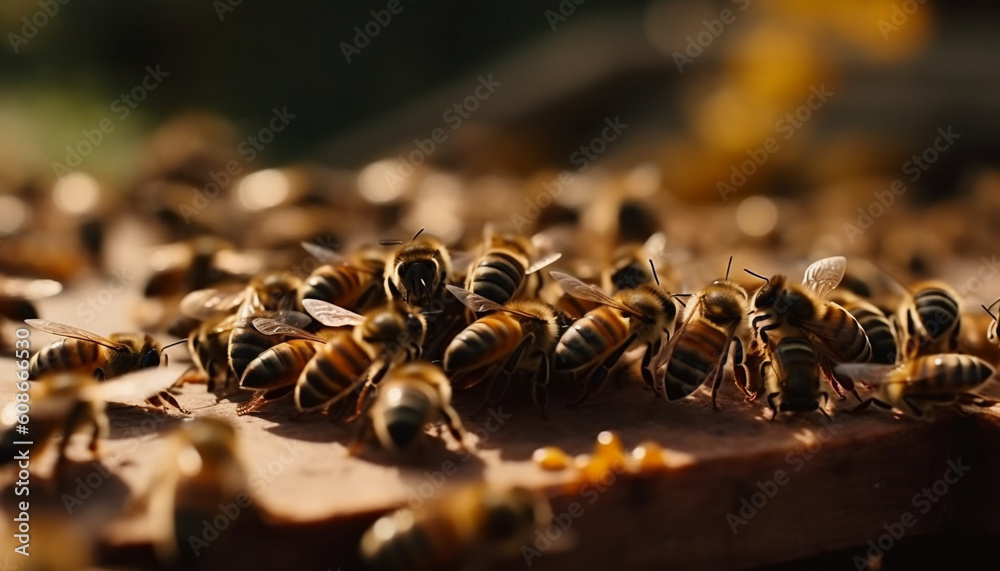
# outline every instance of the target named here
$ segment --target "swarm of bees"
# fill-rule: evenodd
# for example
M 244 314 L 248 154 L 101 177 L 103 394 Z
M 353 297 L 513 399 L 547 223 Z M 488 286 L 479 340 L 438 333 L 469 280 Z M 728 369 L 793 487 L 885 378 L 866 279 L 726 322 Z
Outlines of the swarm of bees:
M 565 405 L 585 407 L 634 356 L 649 397 L 678 401 L 706 388 L 715 409 L 723 380 L 730 377 L 747 402 L 763 401 L 771 419 L 813 412 L 831 415 L 835 401 L 856 400 L 849 410 L 857 413 L 872 405 L 927 420 L 944 406 L 995 404 L 976 392 L 995 375 L 994 364 L 974 355 L 982 348 L 964 346 L 962 300 L 948 285 L 931 281 L 907 289 L 888 278 L 877 286 L 850 272 L 846 257 L 822 258 L 806 267 L 801 285 L 785 275 L 767 276 L 745 269 L 760 285 L 748 289 L 734 279 L 732 256 L 723 275 L 699 290 L 685 291 L 682 270 L 650 251 L 663 236 L 618 248 L 603 275 L 578 277 L 564 270 L 540 271 L 561 260 L 544 236 L 526 237 L 487 229 L 481 243 L 466 252 L 450 247 L 421 229 L 409 241 L 386 241 L 342 251 L 308 242 L 302 248 L 321 264 L 306 275 L 276 267 L 248 273 L 208 271 L 218 263 L 222 244 L 196 240 L 200 253 L 187 257 L 202 275 L 184 280 L 174 265 L 153 274 L 145 293 L 168 297 L 184 317 L 159 326 L 185 338 L 166 346 L 148 334 L 114 333 L 106 336 L 25 314 L 28 326 L 63 338 L 38 351 L 29 361 L 37 418 L 46 428 L 42 443 L 62 434 L 61 457 L 70 434 L 88 427 L 94 454 L 107 425 L 103 403 L 128 393 L 159 409 L 187 415 L 172 392 L 183 383 L 202 383 L 221 396 L 245 393 L 238 414 L 281 414 L 281 401 L 301 414 L 323 414 L 345 425 L 357 421 L 358 435 L 348 452 L 362 457 L 372 445 L 401 458 L 417 454 L 432 432 L 453 448 L 473 449 L 452 397 L 485 382 L 480 411 L 501 402 L 512 388 L 528 393 L 544 418 L 551 386 L 576 394 Z M 410 568 L 417 559 L 433 565 L 450 564 L 477 556 L 502 557 L 549 518 L 546 501 L 528 490 L 474 486 L 419 510 L 402 510 L 377 521 L 360 542 L 360 557 L 377 569 Z M 199 421 L 177 433 L 178 458 L 165 496 L 180 498 L 188 487 L 227 501 L 241 492 L 243 483 L 231 427 Z M 165 348 L 184 342 L 192 363 L 186 372 L 164 381 Z M 637 449 L 636 464 L 663 467 L 654 442 Z M 542 455 L 540 466 L 568 466 L 569 458 L 551 451 Z M 990 320 L 984 340 L 997 345 L 997 316 L 984 305 Z M 160 549 L 176 558 L 178 546 L 168 533 Z M 190 514 L 180 509 L 173 523 L 180 530 Z M 9 426 L 4 426 L 4 448 L 15 439 Z M 435 552 L 423 552 L 430 536 Z M 580 267 L 572 259 L 562 269 Z

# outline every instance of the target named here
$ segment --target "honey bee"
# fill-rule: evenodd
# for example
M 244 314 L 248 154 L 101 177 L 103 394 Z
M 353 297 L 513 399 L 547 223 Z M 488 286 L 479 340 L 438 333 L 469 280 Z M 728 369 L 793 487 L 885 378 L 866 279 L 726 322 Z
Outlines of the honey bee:
M 606 273 L 606 287 L 615 292 L 625 289 L 631 289 L 661 279 L 655 268 L 660 268 L 659 273 L 663 273 L 663 267 L 670 267 L 666 260 L 670 257 L 666 252 L 666 236 L 661 233 L 654 233 L 642 244 L 630 243 L 617 247 L 612 256 L 610 267 Z M 663 280 L 667 287 L 673 287 L 676 282 L 676 276 L 672 275 L 664 276 Z M 655 261 L 655 267 L 647 262 L 649 259 Z
M 319 245 L 303 241 L 302 247 L 324 265 L 317 268 L 305 279 L 299 292 L 299 301 L 306 299 L 319 299 L 347 309 L 363 309 L 380 300 L 382 289 L 383 273 L 386 263 L 386 256 L 383 251 L 372 248 L 363 249 L 347 257 Z
M 772 330 L 766 349 L 768 357 L 765 367 L 765 376 L 767 388 L 767 403 L 772 412 L 772 421 L 782 412 L 809 412 L 818 410 L 827 415 L 819 400 L 825 405 L 829 398 L 828 393 L 821 388 L 821 370 L 820 359 L 811 341 L 795 328 L 784 322 L 779 328 Z
M 844 308 L 858 321 L 871 345 L 872 352 L 868 362 L 886 364 L 894 364 L 900 359 L 900 351 L 897 326 L 891 318 L 886 316 L 878 307 L 847 290 L 836 290 L 829 295 L 828 299 Z
M 838 365 L 841 372 L 878 387 L 877 395 L 861 402 L 852 412 L 862 410 L 873 404 L 882 408 L 900 410 L 922 419 L 931 419 L 935 408 L 960 403 L 991 407 L 995 402 L 972 392 L 992 378 L 995 372 L 995 367 L 976 357 L 951 353 L 918 357 L 898 365 L 860 364 L 856 363 Z
M 218 386 L 229 386 L 231 374 L 228 364 L 228 346 L 230 337 L 236 322 L 236 316 L 219 313 L 201 322 L 187 337 L 187 344 L 193 364 L 183 375 L 178 384 L 193 382 L 206 383 L 209 392 L 214 392 Z
M 256 257 L 236 251 L 228 241 L 211 236 L 203 236 L 197 238 L 165 246 L 154 252 L 151 258 L 153 273 L 147 282 L 143 292 L 145 297 L 158 297 L 180 295 L 193 291 L 210 287 L 219 282 L 228 279 L 248 278 L 262 270 L 261 261 Z
M 11 403 L 0 412 L 0 451 L 0 465 L 12 462 L 18 449 L 42 449 L 58 436 L 62 436 L 57 462 L 62 463 L 72 435 L 84 429 L 90 429 L 89 449 L 96 459 L 100 456 L 99 443 L 108 436 L 109 425 L 105 410 L 106 403 L 132 399 L 141 400 L 151 397 L 170 387 L 176 372 L 165 369 L 149 369 L 131 373 L 117 379 L 100 382 L 92 376 L 79 372 L 53 372 L 18 384 L 18 390 L 28 391 L 30 402 L 30 437 L 17 434 L 15 424 L 28 424 L 27 415 L 17 410 L 16 403 Z
M 836 391 L 843 397 L 843 390 L 851 391 L 857 397 L 853 380 L 835 373 L 830 363 L 867 362 L 872 354 L 871 345 L 859 321 L 840 305 L 827 300 L 827 296 L 840 282 L 846 270 L 846 258 L 839 256 L 822 259 L 813 263 L 806 270 L 802 285 L 792 284 L 785 275 L 776 275 L 769 279 L 748 270 L 746 272 L 765 281 L 754 296 L 752 303 L 754 315 L 750 323 L 756 335 L 760 338 L 765 346 L 769 345 L 768 334 L 786 323 L 800 330 L 805 337 L 812 341 L 822 354 L 820 361 L 824 371 L 830 371 L 829 377 Z
M 392 363 L 419 357 L 426 329 L 426 318 L 402 302 L 392 301 L 386 306 L 367 311 L 363 316 L 323 301 L 308 299 L 303 302 L 306 310 L 318 321 L 328 327 L 336 328 L 352 325 L 353 330 L 335 332 L 329 340 L 272 319 L 264 318 L 254 319 L 254 326 L 265 335 L 279 335 L 320 344 L 315 354 L 299 375 L 294 388 L 295 401 L 299 411 L 327 410 L 363 385 L 355 416 L 359 414 L 368 391 L 380 381 Z M 259 390 L 280 388 L 266 381 L 259 386 Z
M 683 323 L 663 350 L 658 364 L 654 368 L 655 372 L 666 362 L 666 368 L 657 393 L 665 393 L 668 400 L 679 400 L 691 394 L 713 376 L 712 398 L 713 408 L 718 409 L 716 402 L 717 392 L 722 380 L 731 344 L 734 349 L 734 370 L 738 384 L 747 385 L 744 362 L 744 341 L 747 337 L 748 294 L 741 286 L 728 280 L 729 272 L 729 266 L 724 280 L 717 280 L 696 295 L 696 299 L 688 309 Z
M 431 300 L 439 297 L 452 271 L 451 257 L 446 247 L 436 239 L 428 236 L 421 237 L 423 229 L 417 232 L 409 243 L 383 242 L 384 245 L 400 244 L 393 254 L 386 261 L 384 272 L 384 285 L 387 298 L 398 299 L 405 303 L 420 307 L 424 306 Z
M 538 244 L 539 240 L 530 240 L 522 236 L 510 234 L 502 234 L 494 232 L 491 225 L 487 225 L 481 254 L 469 266 L 465 287 L 469 291 L 501 305 L 518 296 L 522 292 L 529 288 L 528 277 L 537 277 L 536 272 L 553 263 L 562 256 L 558 253 L 552 253 L 543 256 L 539 254 L 541 249 Z M 541 286 L 539 279 L 534 292 L 536 296 Z
M 961 322 L 959 294 L 946 283 L 938 281 L 928 281 L 917 284 L 910 289 L 910 294 L 899 310 L 899 318 L 905 329 L 906 338 L 905 351 L 907 356 L 912 358 L 917 356 L 955 351 L 958 346 Z
M 576 404 L 586 399 L 602 386 L 610 371 L 630 347 L 637 343 L 645 343 L 645 348 L 641 370 L 644 381 L 651 389 L 655 389 L 654 375 L 650 368 L 654 356 L 658 355 L 664 338 L 669 341 L 678 313 L 675 296 L 661 287 L 651 258 L 649 262 L 655 283 L 645 283 L 633 288 L 621 290 L 612 297 L 605 294 L 598 288 L 584 283 L 571 276 L 557 272 L 549 272 L 568 294 L 601 304 L 572 325 L 561 337 L 555 350 L 554 370 L 558 372 L 577 372 L 589 369 L 583 391 Z
M 987 331 L 987 340 L 994 344 L 1000 344 L 1000 338 L 998 338 L 998 318 L 990 310 L 1000 302 L 1000 298 L 989 306 L 982 305 L 983 308 L 992 320 L 989 325 Z
M 18 322 L 38 318 L 38 314 L 33 301 L 55 296 L 62 291 L 62 284 L 56 281 L 44 279 L 27 279 L 4 276 L 0 275 L 0 315 L 10 320 Z
M 412 451 L 423 434 L 425 426 L 441 421 L 455 440 L 464 448 L 465 429 L 458 414 L 451 406 L 451 384 L 448 378 L 438 366 L 425 362 L 412 362 L 390 369 L 369 411 L 369 419 L 351 450 L 353 454 L 359 452 L 367 439 L 374 435 L 383 448 L 401 455 Z
M 547 387 L 551 370 L 550 356 L 560 335 L 559 319 L 554 307 L 537 300 L 513 300 L 502 306 L 457 286 L 447 286 L 448 291 L 474 313 L 490 312 L 465 328 L 452 339 L 444 354 L 444 370 L 452 374 L 452 383 L 461 388 L 471 387 L 486 379 L 490 380 L 486 398 L 480 412 L 488 406 L 499 401 L 508 388 L 512 376 L 518 371 L 530 371 L 534 373 L 532 377 L 532 396 L 543 417 L 547 400 Z
M 403 509 L 380 518 L 364 535 L 360 543 L 360 556 L 366 564 L 379 571 L 397 570 L 428 571 L 434 569 L 457 569 L 479 559 L 489 563 L 517 555 L 521 546 L 529 542 L 535 531 L 549 525 L 552 517 L 550 505 L 544 498 L 522 487 L 500 488 L 478 484 L 463 488 L 445 497 L 439 498 L 416 510 Z
M 246 516 L 245 512 L 254 510 L 247 493 L 247 473 L 237 448 L 237 433 L 233 426 L 220 418 L 200 417 L 184 421 L 169 437 L 168 451 L 164 456 L 165 462 L 150 494 L 150 510 L 153 521 L 157 525 L 155 546 L 159 557 L 166 562 L 179 561 L 190 566 L 199 554 L 199 548 L 207 546 L 192 542 L 192 538 L 201 539 L 205 521 L 211 521 L 219 515 L 220 506 L 233 506 L 241 517 L 237 522 L 242 522 Z M 220 528 L 220 534 L 226 534 L 225 528 Z M 234 526 L 227 526 L 231 533 Z
M 159 367 L 162 355 L 165 364 L 168 359 L 163 350 L 185 341 L 179 341 L 163 347 L 149 335 L 126 333 L 115 333 L 106 338 L 96 334 L 71 326 L 38 319 L 29 319 L 24 323 L 38 330 L 65 338 L 41 349 L 30 359 L 29 376 L 35 380 L 50 373 L 69 372 L 79 372 L 91 375 L 98 381 L 115 378 L 142 369 Z M 183 413 L 188 414 L 170 393 L 165 390 L 147 400 L 151 405 L 164 408 L 168 405 Z
M 325 342 L 308 339 L 293 338 L 267 349 L 250 363 L 239 384 L 240 388 L 255 391 L 254 396 L 250 402 L 240 405 L 237 409 L 238 415 L 245 415 L 255 411 L 267 403 L 292 394 L 302 372 Z M 315 334 L 322 340 L 328 342 L 333 339 L 339 330 L 330 328 L 325 328 Z M 262 328 L 268 328 L 267 318 L 259 318 Z

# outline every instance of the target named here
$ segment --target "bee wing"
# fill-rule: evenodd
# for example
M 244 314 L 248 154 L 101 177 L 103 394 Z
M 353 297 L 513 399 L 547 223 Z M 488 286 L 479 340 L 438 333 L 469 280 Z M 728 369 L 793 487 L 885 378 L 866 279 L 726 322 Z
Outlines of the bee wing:
M 63 287 L 61 283 L 53 280 L 43 279 L 34 279 L 12 278 L 8 277 L 0 280 L 0 297 L 16 298 L 27 300 L 36 300 L 51 297 L 58 294 L 62 291 Z
M 822 259 L 815 262 L 806 269 L 802 283 L 820 297 L 823 298 L 839 284 L 843 278 L 846 270 L 846 258 L 842 256 L 835 256 Z
M 331 327 L 335 327 L 354 326 L 364 321 L 363 316 L 349 310 L 321 300 L 313 299 L 304 299 L 301 304 L 311 316 L 324 325 Z
M 564 292 L 574 297 L 608 306 L 633 315 L 637 315 L 635 311 L 606 294 L 597 286 L 583 282 L 575 277 L 559 272 L 552 271 L 549 275 L 557 281 Z
M 460 301 L 464 305 L 476 313 L 491 311 L 510 311 L 509 309 L 488 299 L 474 293 L 463 288 L 451 285 L 446 285 L 446 289 Z M 513 313 L 520 313 L 515 311 L 511 311 Z
M 468 251 L 448 249 L 448 253 L 450 257 L 452 267 L 456 273 L 463 271 L 471 265 L 476 257 L 474 253 Z
M 303 249 L 321 263 L 332 265 L 340 265 L 347 264 L 348 260 L 345 256 L 333 250 L 321 245 L 303 241 L 300 243 Z
M 234 292 L 211 288 L 191 292 L 184 296 L 180 303 L 180 310 L 184 315 L 197 319 L 206 319 L 218 313 L 231 311 L 243 303 L 248 290 L 244 288 Z
M 558 260 L 562 257 L 562 253 L 551 253 L 541 257 L 533 262 L 527 270 L 525 274 L 532 274 L 550 265 Z
M 183 373 L 181 368 L 156 367 L 144 369 L 131 373 L 119 378 L 86 386 L 79 391 L 80 398 L 84 400 L 105 402 L 110 401 L 119 402 L 125 400 L 132 400 L 141 401 L 170 388 Z
M 255 329 L 266 335 L 280 335 L 294 338 L 326 343 L 326 340 L 300 328 L 281 321 L 277 319 L 265 317 L 253 318 L 252 322 Z
M 870 363 L 846 363 L 835 365 L 834 370 L 838 373 L 855 381 L 874 386 L 885 384 L 886 379 L 901 366 L 899 365 L 882 364 Z
M 94 343 L 119 351 L 124 350 L 124 346 L 94 333 L 72 326 L 39 319 L 29 319 L 24 322 L 30 326 L 38 330 L 55 335 L 82 340 Z

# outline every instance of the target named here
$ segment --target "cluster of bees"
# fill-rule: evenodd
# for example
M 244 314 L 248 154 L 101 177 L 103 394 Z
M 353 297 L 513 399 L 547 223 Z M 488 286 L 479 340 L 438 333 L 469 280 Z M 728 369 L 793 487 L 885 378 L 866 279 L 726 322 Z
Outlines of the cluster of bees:
M 180 378 L 164 376 L 165 348 L 149 334 L 98 334 L 31 316 L 28 326 L 62 337 L 30 358 L 33 400 L 62 404 L 37 408 L 31 423 L 47 435 L 63 435 L 63 450 L 73 432 L 90 427 L 93 452 L 107 429 L 103 403 L 126 394 L 138 395 L 154 407 L 187 413 L 170 390 L 183 383 L 206 383 L 211 392 L 250 392 L 237 412 L 250 415 L 291 399 L 300 414 L 320 412 L 361 426 L 349 452 L 360 456 L 372 443 L 402 457 L 415 454 L 431 426 L 443 425 L 459 447 L 470 447 L 461 418 L 452 405 L 452 393 L 486 383 L 480 411 L 501 402 L 510 387 L 524 386 L 544 417 L 551 383 L 578 391 L 568 406 L 578 406 L 598 392 L 631 350 L 637 353 L 642 380 L 652 395 L 676 402 L 711 384 L 712 406 L 728 372 L 748 403 L 763 397 L 771 418 L 827 410 L 831 391 L 843 401 L 852 394 L 860 410 L 872 404 L 927 419 L 940 407 L 957 404 L 991 406 L 995 402 L 975 392 L 995 374 L 986 349 L 966 346 L 959 294 L 942 282 L 926 282 L 907 289 L 877 271 L 849 271 L 845 257 L 826 257 L 807 267 L 801 285 L 784 275 L 766 276 L 744 270 L 761 284 L 748 290 L 731 277 L 733 258 L 722 275 L 699 291 L 683 292 L 677 273 L 656 251 L 661 235 L 620 248 L 602 275 L 584 278 L 548 269 L 562 258 L 545 234 L 529 238 L 486 228 L 482 242 L 468 252 L 450 248 L 422 230 L 411 238 L 341 251 L 309 242 L 302 246 L 320 265 L 305 276 L 290 271 L 228 270 L 238 253 L 222 241 L 204 238 L 187 241 L 184 261 L 159 269 L 147 284 L 146 295 L 177 306 L 179 317 L 164 326 L 188 345 L 192 365 Z M 545 500 L 526 490 L 478 486 L 416 513 L 406 510 L 379 520 L 360 543 L 363 557 L 378 568 L 404 568 L 426 533 L 452 533 L 449 557 L 492 549 L 503 555 L 547 521 Z M 236 456 L 234 431 L 201 423 L 182 431 L 184 445 L 202 459 L 190 470 L 179 466 L 175 485 L 210 482 Z M 997 345 L 997 317 L 985 306 L 990 319 L 984 344 Z M 227 499 L 235 493 L 230 480 L 208 496 Z M 17 438 L 8 426 L 2 440 L 5 450 Z M 453 529 L 448 520 L 478 523 Z

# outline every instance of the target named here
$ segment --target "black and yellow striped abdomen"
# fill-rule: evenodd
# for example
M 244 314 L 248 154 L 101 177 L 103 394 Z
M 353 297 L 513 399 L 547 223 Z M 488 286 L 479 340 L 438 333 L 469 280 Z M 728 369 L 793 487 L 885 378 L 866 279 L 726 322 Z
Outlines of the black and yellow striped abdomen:
M 677 400 L 688 396 L 702 385 L 720 361 L 723 353 L 727 348 L 729 337 L 726 332 L 701 320 L 694 320 L 685 327 L 677 340 L 666 369 L 664 382 L 668 400 Z
M 60 372 L 78 371 L 92 374 L 99 363 L 106 360 L 100 352 L 111 350 L 91 342 L 69 338 L 63 338 L 41 349 L 31 358 L 29 366 L 29 377 L 34 380 L 46 374 Z
M 265 390 L 295 384 L 310 360 L 316 355 L 320 344 L 310 340 L 294 339 L 269 348 L 251 362 L 240 382 L 241 388 Z
M 953 331 L 959 320 L 959 305 L 957 299 L 949 292 L 939 287 L 929 287 L 915 292 L 913 298 L 914 307 L 921 322 L 931 341 L 935 341 L 946 337 Z
M 503 304 L 512 299 L 523 283 L 526 270 L 524 262 L 516 256 L 500 251 L 490 251 L 483 256 L 472 270 L 468 278 L 468 285 L 467 289 L 496 303 Z
M 606 306 L 602 306 L 588 312 L 585 316 L 574 323 L 561 337 L 556 348 L 553 366 L 556 371 L 572 371 L 598 364 L 600 360 L 627 340 L 629 332 L 628 319 L 622 316 L 620 311 Z
M 895 326 L 881 312 L 863 307 L 855 307 L 850 309 L 850 313 L 855 317 L 868 339 L 871 347 L 871 354 L 869 361 L 874 363 L 893 364 L 897 362 L 899 349 Z
M 363 294 L 373 287 L 377 286 L 374 273 L 357 269 L 344 265 L 325 265 L 316 269 L 305 281 L 301 290 L 300 299 L 319 299 L 341 307 L 354 308 Z
M 315 356 L 308 363 L 298 379 L 295 391 L 295 400 L 300 410 L 307 411 L 325 407 L 346 395 L 348 391 L 358 383 L 374 361 L 374 355 L 351 335 L 347 333 L 336 337 L 318 349 Z
M 837 361 L 842 363 L 859 362 L 867 362 L 872 355 L 872 348 L 864 329 L 855 317 L 840 305 L 832 302 L 826 302 L 821 309 L 818 322 L 823 324 L 822 329 L 818 331 L 816 325 L 807 329 L 815 335 L 821 347 Z
M 977 387 L 989 379 L 994 374 L 994 368 L 981 359 L 969 355 L 953 354 L 940 354 L 917 358 L 888 382 L 893 383 L 904 383 L 906 387 L 905 392 L 909 394 L 945 394 L 966 392 Z
M 446 371 L 464 371 L 476 369 L 493 364 L 511 355 L 522 340 L 522 326 L 517 319 L 506 313 L 497 313 L 482 317 L 464 329 L 451 341 L 445 352 L 443 365 Z

